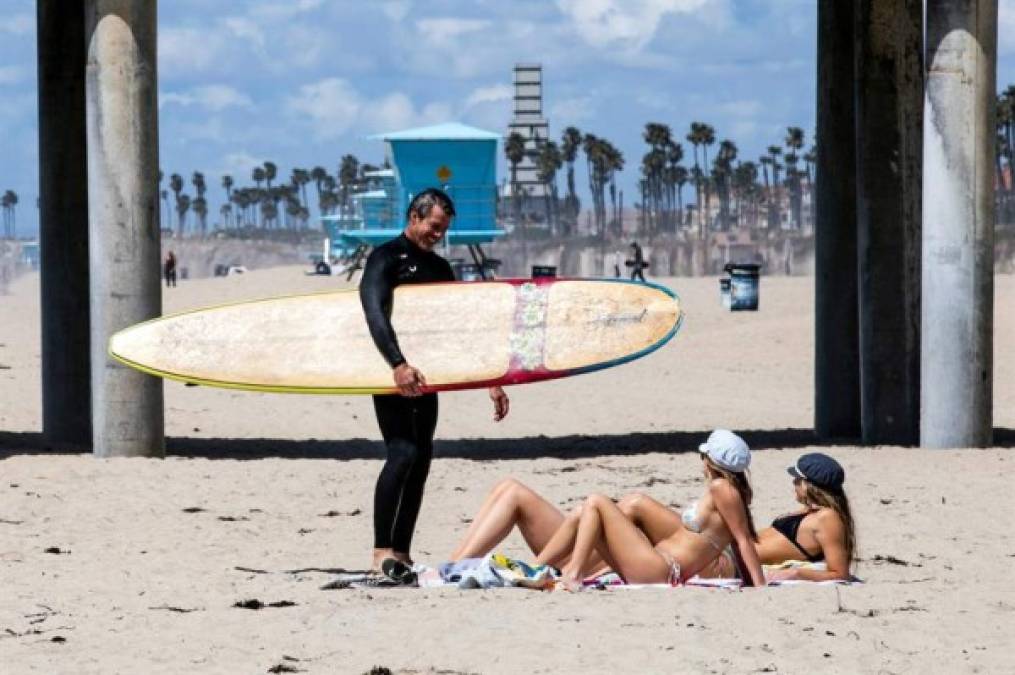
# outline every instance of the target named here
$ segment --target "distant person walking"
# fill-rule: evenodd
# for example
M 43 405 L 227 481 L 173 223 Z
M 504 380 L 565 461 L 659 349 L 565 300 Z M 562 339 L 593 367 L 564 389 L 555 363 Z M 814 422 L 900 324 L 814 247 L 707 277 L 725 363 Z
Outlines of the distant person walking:
M 621 262 L 622 256 L 620 251 L 616 251 L 613 256 L 614 278 L 621 278 Z
M 626 263 L 632 267 L 631 274 L 631 280 L 639 279 L 640 281 L 645 282 L 646 280 L 642 269 L 648 265 L 644 261 L 642 249 L 636 241 L 631 243 L 631 247 L 634 252 L 633 260 L 630 260 Z
M 438 415 L 438 394 L 424 391 L 427 384 L 423 373 L 411 365 L 401 351 L 391 320 L 394 291 L 398 285 L 454 281 L 454 274 L 448 262 L 432 250 L 444 236 L 455 213 L 453 202 L 442 190 L 430 188 L 417 193 L 408 207 L 406 228 L 400 236 L 374 249 L 366 261 L 359 292 L 369 330 L 376 347 L 392 369 L 392 376 L 399 394 L 373 396 L 375 412 L 386 448 L 387 458 L 376 484 L 374 500 L 374 533 L 373 568 L 387 570 L 390 558 L 404 565 L 412 565 L 410 548 L 433 453 L 433 441 Z M 509 400 L 502 387 L 490 387 L 489 394 L 494 406 L 494 420 L 499 421 L 508 414 Z
M 163 269 L 166 287 L 176 287 L 176 276 L 177 260 L 174 253 L 171 249 L 167 254 L 164 263 L 164 269 Z

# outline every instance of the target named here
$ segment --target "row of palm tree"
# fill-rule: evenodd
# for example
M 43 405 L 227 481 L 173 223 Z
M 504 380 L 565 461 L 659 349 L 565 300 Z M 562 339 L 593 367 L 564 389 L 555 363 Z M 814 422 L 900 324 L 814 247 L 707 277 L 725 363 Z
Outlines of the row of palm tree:
M 513 131 L 505 141 L 505 155 L 510 168 L 511 204 L 515 224 L 521 222 L 521 211 L 526 197 L 519 186 L 518 168 L 527 155 L 532 158 L 538 180 L 543 186 L 545 218 L 550 234 L 567 236 L 576 232 L 581 200 L 577 198 L 574 169 L 579 149 L 585 153 L 589 192 L 592 198 L 594 230 L 602 235 L 610 224 L 619 224 L 623 197 L 616 184 L 617 173 L 623 169 L 625 160 L 622 153 L 608 140 L 570 126 L 563 131 L 560 143 L 547 139 L 539 139 L 533 144 L 536 148 L 528 147 L 524 136 Z M 565 198 L 560 200 L 557 184 L 557 172 L 567 165 Z M 610 200 L 609 214 L 607 206 L 607 193 Z
M 685 137 L 693 152 L 693 165 L 685 166 L 685 150 L 668 125 L 652 121 L 644 126 L 643 139 L 649 147 L 641 161 L 639 226 L 646 234 L 674 233 L 681 229 L 695 229 L 701 237 L 708 231 L 747 227 L 779 227 L 785 221 L 792 229 L 804 229 L 803 199 L 812 189 L 812 170 L 816 158 L 814 146 L 804 153 L 805 135 L 801 127 L 788 127 L 781 144 L 769 146 L 757 161 L 741 161 L 736 143 L 728 139 L 721 140 L 713 157 L 710 151 L 717 141 L 716 131 L 710 124 L 694 121 Z M 518 167 L 528 155 L 536 167 L 538 180 L 544 185 L 546 223 L 551 234 L 567 235 L 576 231 L 580 204 L 575 190 L 574 164 L 580 149 L 586 158 L 589 193 L 592 199 L 592 233 L 600 237 L 609 232 L 620 235 L 623 193 L 617 189 L 617 174 L 624 169 L 624 156 L 611 142 L 598 136 L 569 127 L 564 130 L 559 144 L 552 140 L 538 140 L 528 145 L 522 134 L 511 133 L 505 142 L 505 153 L 511 172 L 512 214 L 517 224 L 526 194 L 519 188 Z M 567 190 L 562 200 L 557 189 L 557 172 L 567 165 Z M 683 190 L 689 183 L 694 190 L 694 201 L 685 208 Z
M 227 174 L 220 177 L 225 199 L 219 210 L 219 227 L 227 229 L 258 228 L 268 230 L 308 230 L 311 212 L 307 186 L 313 182 L 316 189 L 317 209 L 322 215 L 331 214 L 349 206 L 351 197 L 365 181 L 365 174 L 379 168 L 367 163 L 361 163 L 354 155 L 348 154 L 341 158 L 335 175 L 331 175 L 323 166 L 316 166 L 312 169 L 292 168 L 288 181 L 279 181 L 278 166 L 269 160 L 251 170 L 251 184 L 239 186 L 232 175 Z M 194 189 L 194 197 L 185 192 L 185 178 L 175 173 L 169 176 L 168 190 L 161 187 L 164 176 L 160 170 L 160 196 L 164 206 L 164 227 L 175 231 L 177 238 L 192 233 L 203 237 L 208 234 L 208 217 L 207 184 L 204 174 L 198 171 L 192 173 L 190 183 Z M 170 205 L 170 192 L 174 201 Z M 174 228 L 172 216 L 176 216 Z
M 12 239 L 16 238 L 16 206 L 19 200 L 17 193 L 11 189 L 7 189 L 0 198 L 0 206 L 2 206 L 3 238 L 8 239 Z

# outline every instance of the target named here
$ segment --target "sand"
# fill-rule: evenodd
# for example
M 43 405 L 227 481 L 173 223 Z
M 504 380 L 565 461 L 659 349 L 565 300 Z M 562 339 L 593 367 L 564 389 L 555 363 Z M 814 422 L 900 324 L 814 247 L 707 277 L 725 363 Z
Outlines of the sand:
M 1015 544 L 1007 524 L 1014 510 L 1015 443 L 1015 277 L 997 276 L 995 419 L 999 447 L 983 450 L 822 447 L 842 461 L 858 525 L 863 586 L 803 586 L 735 592 L 694 589 L 562 593 L 422 589 L 320 591 L 332 568 L 360 568 L 368 562 L 372 489 L 382 453 L 369 399 L 257 394 L 166 384 L 167 460 L 102 460 L 68 452 L 46 452 L 40 437 L 38 275 L 26 275 L 0 301 L 0 670 L 13 673 L 364 672 L 376 665 L 407 673 L 734 672 L 1014 672 L 1015 587 L 1007 570 L 1015 561 Z M 755 517 L 760 524 L 793 507 L 792 488 L 783 468 L 812 445 L 813 278 L 763 278 L 760 313 L 731 314 L 720 309 L 716 279 L 664 279 L 685 300 L 686 326 L 670 345 L 641 361 L 601 373 L 510 389 L 512 413 L 496 425 L 485 392 L 443 394 L 438 446 L 414 547 L 417 559 L 437 563 L 450 551 L 487 490 L 501 477 L 516 476 L 566 507 L 592 491 L 618 495 L 639 489 L 677 507 L 696 497 L 702 486 L 694 447 L 713 426 L 740 429 L 754 448 Z M 303 276 L 303 268 L 285 267 L 235 277 L 186 281 L 165 294 L 166 311 L 274 294 L 320 290 L 340 284 L 335 279 Z M 249 599 L 294 605 L 250 610 L 232 606 Z M 525 557 L 521 538 L 512 537 L 504 550 Z

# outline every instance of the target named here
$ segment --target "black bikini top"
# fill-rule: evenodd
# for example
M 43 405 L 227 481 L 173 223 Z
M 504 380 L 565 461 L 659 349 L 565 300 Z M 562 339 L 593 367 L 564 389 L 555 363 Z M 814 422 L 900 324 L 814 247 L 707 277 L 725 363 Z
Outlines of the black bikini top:
M 797 539 L 798 530 L 802 521 L 810 512 L 805 512 L 783 516 L 773 520 L 772 527 L 790 541 L 806 558 L 809 562 L 818 562 L 824 560 L 823 552 L 813 555 L 804 549 Z

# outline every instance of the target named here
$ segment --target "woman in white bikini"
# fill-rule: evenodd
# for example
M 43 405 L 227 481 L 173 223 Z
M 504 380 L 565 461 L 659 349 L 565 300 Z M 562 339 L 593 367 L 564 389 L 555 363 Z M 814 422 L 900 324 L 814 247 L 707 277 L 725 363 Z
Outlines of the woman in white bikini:
M 765 581 L 754 545 L 756 536 L 749 508 L 752 495 L 746 472 L 750 462 L 750 449 L 740 437 L 726 430 L 716 430 L 700 448 L 707 485 L 705 494 L 684 512 L 677 527 L 657 528 L 655 519 L 641 527 L 622 507 L 603 495 L 593 495 L 567 517 L 539 495 L 512 479 L 500 482 L 488 496 L 451 560 L 484 555 L 505 537 L 515 525 L 537 557 L 536 562 L 559 565 L 567 582 L 574 584 L 592 572 L 608 566 L 630 583 L 680 582 L 702 572 L 717 572 L 716 566 L 732 571 L 731 549 L 748 584 L 764 585 Z

